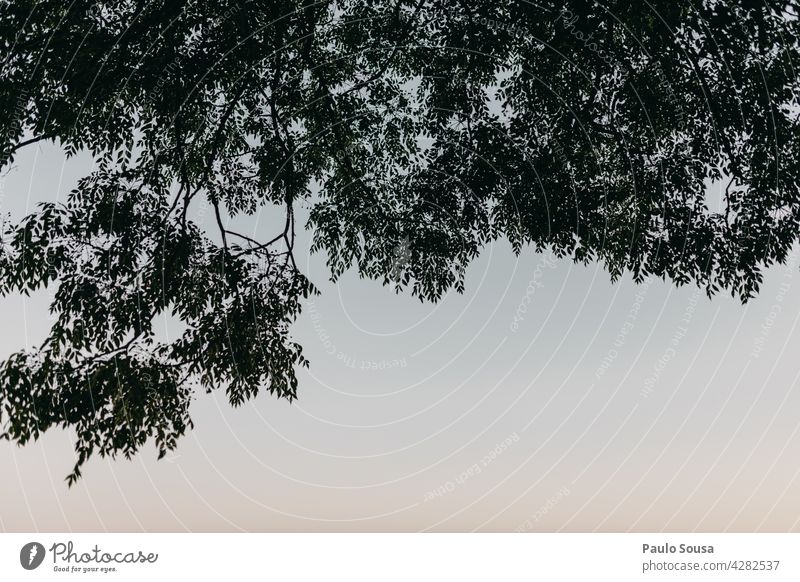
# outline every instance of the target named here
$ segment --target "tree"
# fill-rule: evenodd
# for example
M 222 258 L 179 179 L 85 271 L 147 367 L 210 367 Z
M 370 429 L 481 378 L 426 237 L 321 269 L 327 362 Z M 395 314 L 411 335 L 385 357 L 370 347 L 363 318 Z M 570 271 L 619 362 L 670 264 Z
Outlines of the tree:
M 637 282 L 651 275 L 749 298 L 757 292 L 764 267 L 783 261 L 797 238 L 800 209 L 800 133 L 796 63 L 800 62 L 798 4 L 780 1 L 653 0 L 647 3 L 408 0 L 386 2 L 175 0 L 118 2 L 2 0 L 0 4 L 0 164 L 7 169 L 20 149 L 41 140 L 55 140 L 69 155 L 87 149 L 97 161 L 97 170 L 84 177 L 63 204 L 41 204 L 33 214 L 2 226 L 0 291 L 4 294 L 54 286 L 52 330 L 39 349 L 15 353 L 2 365 L 0 413 L 4 438 L 24 444 L 54 425 L 75 429 L 77 462 L 67 481 L 74 483 L 91 454 L 131 456 L 152 438 L 162 457 L 191 426 L 189 403 L 196 390 L 223 388 L 235 406 L 264 390 L 290 400 L 297 395 L 296 367 L 309 365 L 289 329 L 314 286 L 297 267 L 293 250 L 296 228 L 314 227 L 313 250 L 326 252 L 333 281 L 348 268 L 431 301 L 452 287 L 463 292 L 465 268 L 487 243 L 505 237 L 517 253 L 550 250 L 563 259 L 602 263 L 613 279 L 630 272 Z M 283 215 L 284 228 L 268 241 L 232 230 L 229 218 L 265 210 Z M 151 321 L 163 312 L 175 315 L 187 329 L 169 344 L 156 340 Z M 188 218 L 189 207 L 204 203 L 213 209 L 215 228 L 205 230 Z M 709 182 L 725 186 L 722 210 L 711 209 L 705 195 Z M 298 204 L 310 205 L 309 224 L 295 224 Z M 398 247 L 407 259 L 397 266 Z

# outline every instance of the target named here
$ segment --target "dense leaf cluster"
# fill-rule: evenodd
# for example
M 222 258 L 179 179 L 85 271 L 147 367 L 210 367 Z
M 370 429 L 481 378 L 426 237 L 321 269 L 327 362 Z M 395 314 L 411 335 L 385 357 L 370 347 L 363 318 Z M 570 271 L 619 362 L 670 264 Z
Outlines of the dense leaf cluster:
M 46 204 L 18 223 L 4 223 L 0 259 L 0 293 L 54 288 L 51 333 L 39 349 L 11 356 L 0 370 L 0 419 L 5 437 L 24 443 L 54 425 L 76 430 L 78 459 L 72 480 L 91 453 L 131 455 L 152 436 L 163 455 L 191 424 L 188 411 L 193 387 L 224 387 L 235 406 L 264 389 L 284 398 L 296 396 L 295 368 L 307 363 L 288 331 L 312 285 L 295 266 L 295 228 L 314 228 L 314 250 L 325 251 L 334 278 L 350 268 L 430 300 L 463 285 L 466 267 L 488 242 L 506 237 L 518 253 L 529 247 L 583 262 L 600 261 L 615 279 L 628 271 L 638 280 L 653 275 L 730 292 L 746 300 L 757 292 L 764 267 L 784 259 L 797 238 L 800 213 L 799 34 L 797 5 L 781 1 L 655 0 L 649 3 L 416 0 L 384 2 L 327 1 L 129 0 L 120 2 L 1 0 L 0 13 L 0 165 L 8 168 L 21 148 L 41 140 L 57 140 L 69 154 L 88 149 L 98 165 L 61 204 Z M 282 213 L 284 229 L 265 241 L 231 230 L 229 219 L 264 211 Z M 155 337 L 152 320 L 166 312 L 185 324 L 181 336 L 167 344 Z M 212 210 L 214 229 L 193 223 L 189 209 L 204 203 Z M 725 193 L 719 205 L 708 200 L 708 185 L 720 183 Z M 309 225 L 295 225 L 295 207 L 311 207 Z M 397 248 L 406 256 L 398 268 Z

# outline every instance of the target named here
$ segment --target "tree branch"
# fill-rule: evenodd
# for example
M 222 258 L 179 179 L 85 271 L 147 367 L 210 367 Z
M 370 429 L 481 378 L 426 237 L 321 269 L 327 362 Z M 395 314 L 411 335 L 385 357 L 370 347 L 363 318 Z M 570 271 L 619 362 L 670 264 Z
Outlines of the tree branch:
M 28 145 L 56 137 L 56 134 L 52 133 L 47 133 L 21 142 L 12 147 L 9 151 L 2 154 L 0 154 L 0 164 L 4 163 L 14 155 L 19 150 Z

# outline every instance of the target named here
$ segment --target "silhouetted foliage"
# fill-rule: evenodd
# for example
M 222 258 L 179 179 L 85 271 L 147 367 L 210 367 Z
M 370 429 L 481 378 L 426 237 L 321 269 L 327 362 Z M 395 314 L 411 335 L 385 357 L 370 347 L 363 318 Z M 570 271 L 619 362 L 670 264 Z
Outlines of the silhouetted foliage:
M 120 2 L 3 0 L 0 4 L 0 164 L 7 169 L 22 146 L 53 139 L 70 154 L 89 149 L 98 163 L 63 203 L 43 203 L 32 215 L 3 227 L 0 290 L 4 294 L 55 285 L 51 334 L 38 349 L 12 354 L 0 371 L 3 436 L 23 444 L 54 425 L 75 429 L 78 459 L 70 484 L 90 455 L 133 454 L 152 437 L 162 456 L 191 425 L 189 403 L 194 390 L 223 387 L 235 406 L 264 390 L 289 399 L 296 397 L 296 367 L 307 363 L 288 331 L 312 285 L 297 268 L 293 248 L 296 228 L 314 228 L 313 249 L 326 252 L 334 280 L 348 268 L 433 301 L 449 289 L 463 290 L 465 268 L 488 242 L 506 237 L 517 252 L 551 251 L 579 262 L 600 261 L 614 279 L 629 271 L 637 281 L 652 275 L 749 298 L 757 292 L 764 267 L 784 260 L 798 236 L 800 140 L 797 65 L 800 61 L 797 3 L 662 0 L 555 3 L 498 0 L 354 2 L 128 0 Z M 285 214 L 285 228 L 269 241 L 230 231 L 228 219 L 267 208 Z M 182 335 L 168 344 L 156 339 L 152 321 L 167 312 L 186 324 Z M 203 229 L 189 218 L 188 209 L 203 202 L 214 212 L 214 229 Z M 709 208 L 707 185 L 725 187 L 721 210 Z M 295 208 L 310 205 L 310 224 L 295 225 Z M 407 258 L 399 270 L 394 256 L 400 245 Z

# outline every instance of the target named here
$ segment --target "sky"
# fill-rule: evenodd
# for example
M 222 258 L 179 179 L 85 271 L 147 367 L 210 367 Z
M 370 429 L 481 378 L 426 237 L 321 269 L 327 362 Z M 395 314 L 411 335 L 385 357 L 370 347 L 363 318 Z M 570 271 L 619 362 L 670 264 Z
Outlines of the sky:
M 54 430 L 24 447 L 0 442 L 0 531 L 800 531 L 799 377 L 800 253 L 767 272 L 760 296 L 745 305 L 728 295 L 709 298 L 700 290 L 654 279 L 636 286 L 628 276 L 613 284 L 599 265 L 581 266 L 527 248 L 517 257 L 504 241 L 487 247 L 469 270 L 464 294 L 450 293 L 437 304 L 424 303 L 348 272 L 336 285 L 329 282 L 323 255 L 309 255 L 307 235 L 295 256 L 322 293 L 307 304 L 292 330 L 312 364 L 300 372 L 299 399 L 291 403 L 264 394 L 234 410 L 222 391 L 198 394 L 191 410 L 196 428 L 181 440 L 175 453 L 158 462 L 152 445 L 132 459 L 92 458 L 72 489 L 63 481 L 76 460 L 69 431 Z M 43 200 L 60 200 L 92 166 L 87 155 L 68 159 L 53 143 L 28 147 L 0 180 L 0 211 L 19 218 Z M 0 358 L 43 341 L 48 329 L 48 290 L 29 297 L 11 296 L 0 299 Z M 249 233 L 267 238 L 278 218 L 267 211 L 247 223 Z M 158 327 L 165 338 L 180 333 L 180 323 L 165 317 Z M 196 207 L 194 220 L 211 220 Z M 708 200 L 720 200 L 711 185 Z

